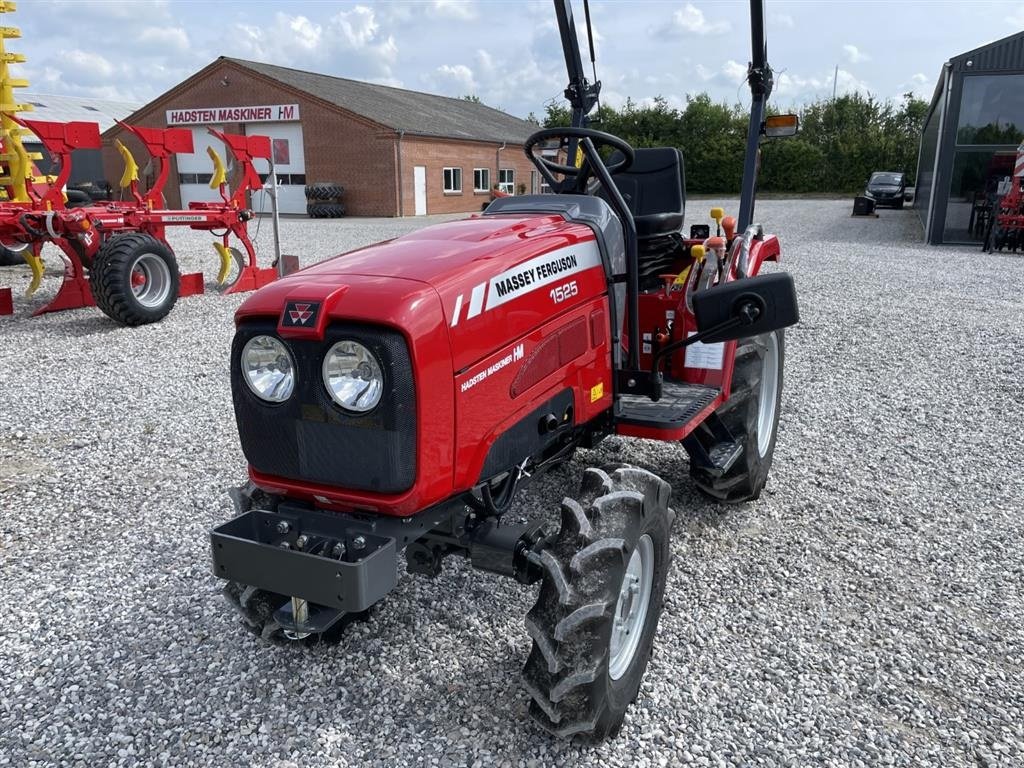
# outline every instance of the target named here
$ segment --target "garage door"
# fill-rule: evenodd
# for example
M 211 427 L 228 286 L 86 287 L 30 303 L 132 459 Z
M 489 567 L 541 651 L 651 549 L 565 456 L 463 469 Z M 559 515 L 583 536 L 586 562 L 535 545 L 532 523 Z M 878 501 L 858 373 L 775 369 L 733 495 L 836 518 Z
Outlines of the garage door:
M 306 204 L 304 188 L 306 184 L 302 127 L 301 122 L 282 122 L 278 123 L 255 123 L 246 125 L 246 135 L 265 135 L 271 137 L 275 171 L 277 176 L 279 209 L 282 214 L 306 214 Z M 271 203 L 266 193 L 261 191 L 253 195 L 252 203 L 254 211 L 270 213 Z M 267 161 L 257 160 L 255 164 L 256 170 L 263 177 L 270 171 Z

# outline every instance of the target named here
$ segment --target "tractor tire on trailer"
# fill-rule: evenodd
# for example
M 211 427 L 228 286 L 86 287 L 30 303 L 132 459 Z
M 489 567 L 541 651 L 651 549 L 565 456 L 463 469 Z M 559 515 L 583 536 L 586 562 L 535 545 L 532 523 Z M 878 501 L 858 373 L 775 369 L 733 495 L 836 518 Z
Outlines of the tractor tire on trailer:
M 690 474 L 699 490 L 717 502 L 738 503 L 757 499 L 765 486 L 772 461 L 777 437 L 783 380 L 784 354 L 784 331 L 778 330 L 761 336 L 740 340 L 737 344 L 730 398 L 715 412 L 736 440 L 742 443 L 742 453 L 726 473 L 716 474 L 691 458 Z
M 335 218 L 342 217 L 345 213 L 345 209 L 343 205 L 339 203 L 321 203 L 307 203 L 307 214 L 313 218 Z
M 167 315 L 176 303 L 180 288 L 180 274 L 174 254 L 166 244 L 150 235 L 142 233 L 123 233 L 111 237 L 100 249 L 89 272 L 90 287 L 97 305 L 103 312 L 121 325 L 134 326 L 157 322 Z
M 524 683 L 531 696 L 530 713 L 543 727 L 560 737 L 581 736 L 597 740 L 618 735 L 628 706 L 635 700 L 651 653 L 662 604 L 670 558 L 669 535 L 672 514 L 668 507 L 671 488 L 651 472 L 624 466 L 609 473 L 592 468 L 585 471 L 579 498 L 562 500 L 560 532 L 552 545 L 542 551 L 543 580 L 537 602 L 527 615 L 525 624 L 534 644 L 523 671 Z
M 344 193 L 344 187 L 339 184 L 330 182 L 309 184 L 305 188 L 305 195 L 308 201 L 331 201 L 340 199 Z

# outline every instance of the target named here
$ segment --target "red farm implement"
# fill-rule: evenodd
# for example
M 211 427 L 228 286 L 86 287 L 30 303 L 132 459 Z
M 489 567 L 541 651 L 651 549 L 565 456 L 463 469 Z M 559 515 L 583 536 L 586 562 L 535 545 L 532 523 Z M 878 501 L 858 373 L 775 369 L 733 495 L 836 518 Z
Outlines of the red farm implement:
M 995 204 L 995 213 L 985 240 L 985 250 L 989 252 L 996 250 L 1001 251 L 1005 248 L 1014 252 L 1020 249 L 1024 252 L 1024 141 L 1018 148 L 1011 178 L 1001 183 L 1008 187 Z
M 239 136 L 211 131 L 232 151 L 239 181 L 229 195 L 225 165 L 213 149 L 208 150 L 215 167 L 211 187 L 220 189 L 221 201 L 193 203 L 186 209 L 166 209 L 163 191 L 169 174 L 171 154 L 193 152 L 192 133 L 179 129 L 161 129 L 121 125 L 140 140 L 159 167 L 154 183 L 143 193 L 139 187 L 137 163 L 128 148 L 116 141 L 126 165 L 119 185 L 129 193 L 127 200 L 98 202 L 72 209 L 66 208 L 63 190 L 71 172 L 71 153 L 77 149 L 100 149 L 101 139 L 97 124 L 83 122 L 63 123 L 33 121 L 7 114 L 10 119 L 36 134 L 61 170 L 49 185 L 24 184 L 25 194 L 9 194 L 7 201 L 0 202 L 0 243 L 23 254 L 33 273 L 29 296 L 38 289 L 43 272 L 41 253 L 44 243 L 54 243 L 64 262 L 63 282 L 54 298 L 34 312 L 38 314 L 96 305 L 121 325 L 137 325 L 158 321 L 170 311 L 178 297 L 204 292 L 201 273 L 180 275 L 175 255 L 166 237 L 168 227 L 179 226 L 215 233 L 214 245 L 220 260 L 217 281 L 227 293 L 253 290 L 277 278 L 275 267 L 259 268 L 246 223 L 255 215 L 247 205 L 248 194 L 263 187 L 253 164 L 255 159 L 270 159 L 271 142 L 264 136 Z M 245 253 L 230 245 L 231 236 L 238 239 Z

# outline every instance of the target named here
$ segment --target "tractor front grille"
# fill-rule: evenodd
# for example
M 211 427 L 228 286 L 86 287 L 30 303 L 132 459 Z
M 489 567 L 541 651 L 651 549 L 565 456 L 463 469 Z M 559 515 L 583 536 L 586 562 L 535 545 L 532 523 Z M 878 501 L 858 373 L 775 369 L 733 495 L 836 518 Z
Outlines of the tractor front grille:
M 323 341 L 282 340 L 292 354 L 297 374 L 293 395 L 283 404 L 267 404 L 254 395 L 240 377 L 239 358 L 243 347 L 250 337 L 261 334 L 276 336 L 276 321 L 245 322 L 236 333 L 232 347 L 231 376 L 234 406 L 241 444 L 248 463 L 258 472 L 294 480 L 386 494 L 402 493 L 414 485 L 416 470 L 416 399 L 410 356 L 403 336 L 391 329 L 341 322 L 328 327 Z M 323 356 L 335 342 L 351 338 L 368 347 L 378 357 L 385 375 L 385 390 L 379 405 L 371 413 L 357 415 L 346 412 L 332 401 L 321 378 Z

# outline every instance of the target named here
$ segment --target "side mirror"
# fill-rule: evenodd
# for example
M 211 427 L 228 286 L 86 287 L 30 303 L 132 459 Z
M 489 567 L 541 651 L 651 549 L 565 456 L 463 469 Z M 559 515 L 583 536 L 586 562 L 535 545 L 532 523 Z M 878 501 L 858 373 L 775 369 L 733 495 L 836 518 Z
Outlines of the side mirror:
M 799 118 L 798 114 L 771 115 L 765 119 L 763 130 L 764 135 L 769 138 L 775 138 L 793 136 L 799 131 Z
M 693 306 L 701 343 L 723 342 L 759 335 L 796 324 L 800 320 L 794 282 L 789 273 L 773 273 L 724 283 L 693 294 Z

